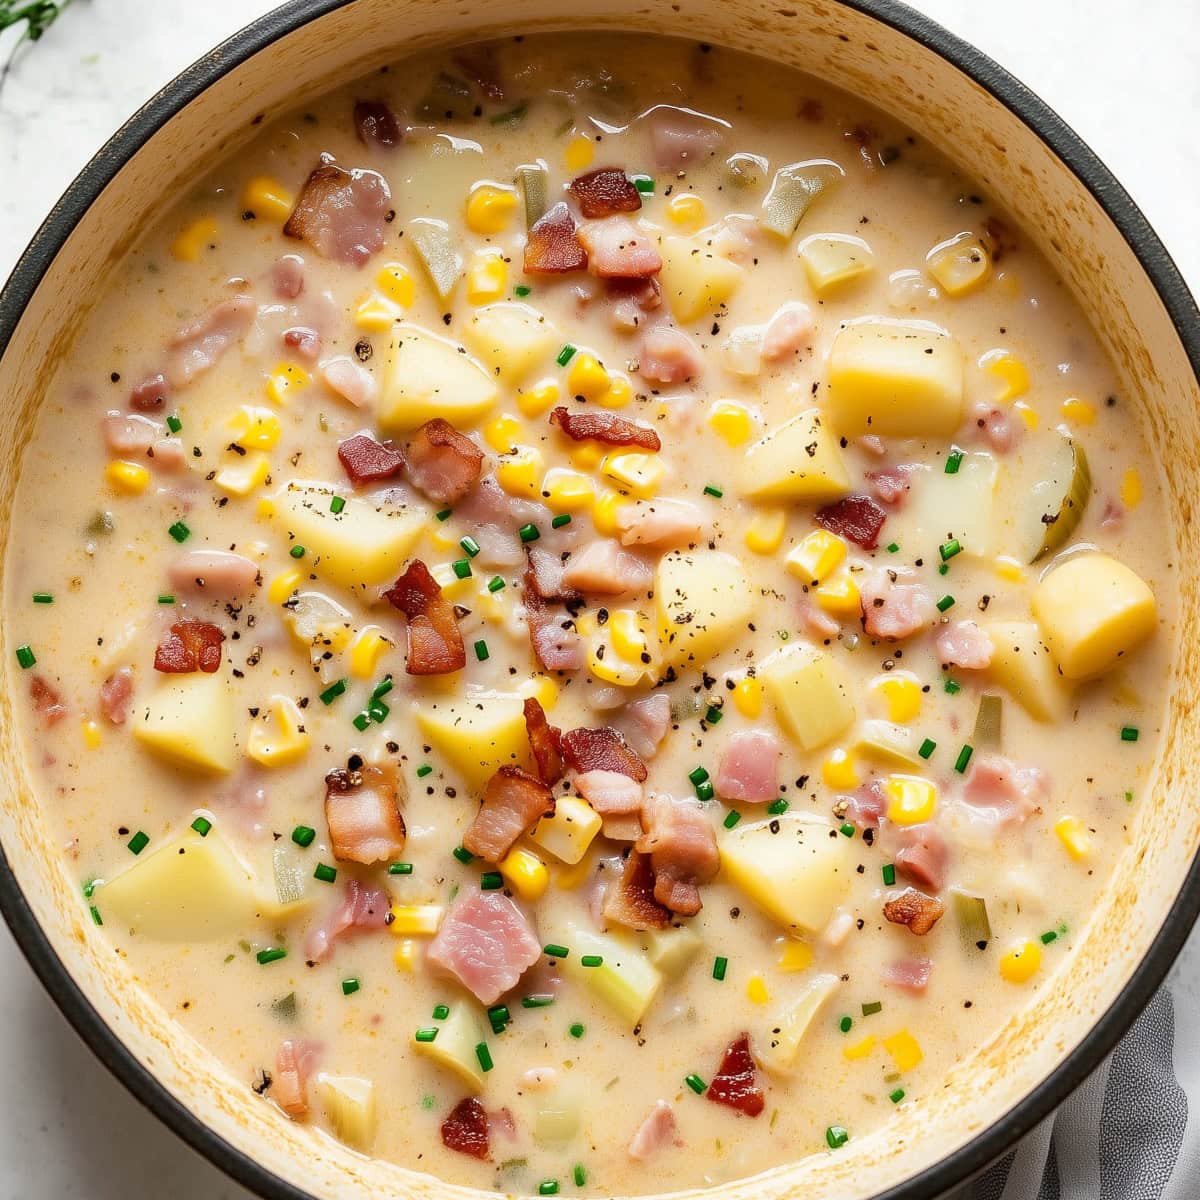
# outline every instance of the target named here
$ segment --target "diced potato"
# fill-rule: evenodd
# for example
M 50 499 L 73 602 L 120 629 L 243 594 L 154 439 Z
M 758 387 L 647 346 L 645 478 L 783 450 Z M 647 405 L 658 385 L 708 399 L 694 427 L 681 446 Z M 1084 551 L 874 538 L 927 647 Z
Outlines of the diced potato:
M 806 751 L 814 750 L 838 737 L 855 720 L 855 707 L 846 677 L 840 666 L 825 652 L 806 644 L 793 644 L 775 652 L 760 664 L 757 674 L 784 730 Z
M 918 543 L 902 542 L 906 549 L 929 556 L 935 555 L 939 545 L 953 538 L 959 540 L 964 554 L 988 558 L 996 552 L 997 500 L 1000 465 L 992 455 L 985 453 L 964 453 L 957 473 L 947 474 L 941 465 L 911 473 L 909 479 L 912 494 L 911 517 L 906 514 L 905 526 L 910 519 L 916 526 Z M 893 531 L 893 537 L 898 540 L 900 534 Z
M 658 627 L 664 666 L 705 663 L 741 634 L 754 611 L 757 594 L 739 561 L 726 553 L 707 550 L 671 551 L 661 559 L 656 572 L 655 597 Z
M 377 1118 L 376 1113 L 375 1085 L 371 1080 L 350 1076 L 338 1076 L 322 1072 L 317 1075 L 317 1089 L 337 1137 L 348 1145 L 362 1151 L 368 1150 L 374 1139 Z
M 580 863 L 602 826 L 602 817 L 580 798 L 572 796 L 558 797 L 554 815 L 542 818 L 530 834 L 531 840 L 568 865 Z
M 566 1085 L 560 1084 L 541 1099 L 533 1121 L 533 1139 L 539 1146 L 560 1147 L 569 1142 L 578 1134 L 583 1104 L 576 1085 Z
M 389 352 L 377 417 L 380 428 L 386 435 L 406 434 L 434 417 L 442 417 L 458 428 L 476 423 L 494 404 L 500 392 L 495 380 L 457 345 L 418 326 L 403 322 L 397 324 Z
M 838 988 L 839 978 L 831 974 L 821 974 L 808 981 L 801 993 L 771 1014 L 761 1034 L 754 1038 L 752 1044 L 756 1059 L 766 1069 L 781 1075 L 794 1071 L 800 1045 L 810 1025 L 827 1000 Z
M 956 430 L 963 420 L 963 355 L 957 340 L 933 323 L 870 317 L 849 322 L 835 337 L 828 361 L 828 410 L 837 432 L 850 437 L 872 434 L 887 437 L 947 437 Z
M 289 696 L 273 695 L 267 708 L 267 721 L 256 720 L 251 727 L 246 750 L 247 756 L 262 766 L 279 767 L 297 762 L 308 753 L 311 739 L 304 725 L 304 717 L 296 704 Z
M 343 496 L 344 506 L 336 514 L 331 507 L 335 492 L 330 488 L 292 480 L 274 499 L 274 517 L 280 530 L 289 536 L 290 544 L 302 544 L 308 552 L 305 559 L 320 576 L 344 587 L 364 587 L 391 581 L 398 573 L 426 525 L 420 510 L 400 507 L 377 507 L 368 500 Z
M 522 701 L 514 697 L 492 694 L 468 699 L 444 701 L 423 701 L 414 708 L 415 719 L 422 736 L 437 754 L 450 762 L 473 787 L 481 788 L 501 765 L 529 766 L 530 758 Z
M 680 976 L 704 945 L 702 937 L 689 924 L 658 930 L 650 930 L 642 935 L 650 961 L 667 977 Z
M 546 317 L 528 304 L 517 302 L 501 302 L 488 305 L 473 313 L 464 336 L 467 344 L 490 374 L 507 385 L 517 385 L 536 367 L 542 364 L 561 341 L 558 331 Z
M 476 1054 L 476 1046 L 487 1038 L 481 1014 L 474 1001 L 460 995 L 448 1004 L 450 1011 L 448 1018 L 436 1025 L 437 1033 L 433 1041 L 412 1040 L 412 1048 L 450 1071 L 473 1092 L 481 1091 L 484 1084 L 484 1076 Z
M 132 733 L 142 745 L 172 764 L 207 773 L 227 773 L 235 767 L 237 754 L 232 699 L 227 678 L 223 672 L 195 673 L 165 676 L 133 722 Z
M 795 934 L 815 936 L 823 930 L 849 887 L 855 871 L 855 855 L 848 838 L 830 836 L 834 826 L 817 814 L 788 812 L 767 821 L 738 826 L 723 836 L 720 846 L 722 876 L 742 891 L 764 914 Z
M 659 278 L 667 301 L 676 319 L 685 322 L 698 319 L 717 310 L 737 289 L 745 278 L 745 271 L 738 265 L 713 253 L 703 238 L 666 237 L 660 249 L 663 263 Z
M 632 1028 L 641 1021 L 662 984 L 663 976 L 644 953 L 625 939 L 611 934 L 602 934 L 579 928 L 570 928 L 559 941 L 570 949 L 569 957 L 559 960 L 559 969 L 572 980 L 589 988 Z M 601 965 L 596 967 L 582 966 L 582 957 L 592 955 L 602 957 Z
M 869 245 L 860 237 L 838 234 L 814 234 L 801 241 L 798 251 L 811 287 L 820 297 L 870 272 L 873 266 L 873 256 Z
M 920 743 L 913 729 L 884 720 L 874 719 L 862 721 L 851 749 L 853 754 L 885 765 L 916 766 L 921 762 L 917 752 Z
M 963 232 L 933 247 L 928 253 L 926 263 L 931 274 L 947 295 L 956 297 L 968 294 L 986 282 L 991 273 L 991 261 L 987 250 L 978 237 L 971 232 Z
M 1070 701 L 1070 691 L 1044 641 L 1040 628 L 1033 622 L 986 622 L 979 625 L 992 642 L 993 652 L 988 674 L 1036 719 L 1042 721 L 1057 721 L 1066 715 Z
M 1052 654 L 1067 678 L 1077 680 L 1093 677 L 1107 671 L 1154 632 L 1157 622 L 1155 598 L 1148 585 L 1132 570 L 1107 554 L 1089 553 L 1072 558 L 1049 571 L 1036 586 L 1032 598 L 1033 613 L 1043 631 Z
M 743 495 L 752 500 L 793 501 L 822 503 L 839 498 L 850 492 L 850 481 L 837 441 L 826 420 L 816 408 L 804 411 L 769 432 L 745 451 L 737 466 L 738 486 Z

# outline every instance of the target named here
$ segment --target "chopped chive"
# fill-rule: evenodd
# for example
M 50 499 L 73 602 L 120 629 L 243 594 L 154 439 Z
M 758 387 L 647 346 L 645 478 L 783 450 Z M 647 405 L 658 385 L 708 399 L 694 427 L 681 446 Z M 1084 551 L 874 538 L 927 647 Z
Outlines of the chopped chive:
M 719 723 L 723 716 L 723 711 L 718 707 L 713 705 L 709 705 L 706 710 L 704 718 L 705 722 L 711 725 Z
M 959 753 L 954 764 L 954 770 L 961 774 L 965 772 L 973 753 L 973 747 L 968 744 L 964 744 Z
M 341 981 L 341 989 L 344 996 L 348 996 L 357 992 L 360 988 L 360 980 L 356 977 L 349 977 Z
M 955 450 L 947 457 L 944 467 L 944 473 L 952 475 L 958 473 L 963 460 L 964 455 L 961 451 Z
M 168 427 L 172 433 L 179 433 L 182 428 L 182 422 L 178 415 L 173 414 L 168 416 L 166 422 Z
M 690 1073 L 685 1078 L 685 1083 L 692 1091 L 698 1095 L 702 1095 L 707 1089 L 707 1084 L 696 1073 Z
M 532 290 L 528 285 L 517 285 L 514 289 L 514 295 L 521 298 L 529 296 Z
M 918 749 L 918 753 L 921 758 L 928 760 L 936 748 L 936 743 L 931 739 L 925 738 Z
M 485 1073 L 489 1072 L 493 1069 L 494 1063 L 489 1048 L 485 1042 L 479 1042 L 475 1047 L 475 1054 L 481 1070 Z
M 936 606 L 939 611 L 944 613 L 953 606 L 956 602 L 955 598 L 951 595 L 947 594 L 937 601 Z
M 416 771 L 417 778 L 424 778 L 433 772 L 433 766 L 429 764 L 422 764 Z
M 842 1147 L 849 1139 L 849 1132 L 842 1126 L 832 1125 L 827 1128 L 825 1136 L 828 1146 L 832 1149 L 836 1149 Z
M 495 593 L 505 588 L 506 582 L 501 576 L 494 576 L 487 584 L 488 592 Z
M 569 954 L 569 949 L 559 944 L 551 943 L 543 946 L 543 952 L 548 956 L 561 959 L 566 958 Z
M 411 875 L 413 872 L 413 864 L 410 862 L 392 862 L 388 868 L 388 873 L 392 875 Z
M 554 1002 L 554 996 L 547 994 L 534 994 L 522 998 L 522 1006 L 527 1009 L 533 1009 L 551 1006 Z
M 489 116 L 489 122 L 493 125 L 516 125 L 522 121 L 528 112 L 528 103 L 521 103 L 508 110 Z
M 103 926 L 103 921 L 101 915 L 97 906 L 91 904 L 90 909 L 90 913 L 93 921 L 96 926 Z
M 452 852 L 455 858 L 461 863 L 468 866 L 474 859 L 474 855 L 463 846 L 459 845 Z
M 81 889 L 85 898 L 91 898 L 94 892 L 96 884 L 95 879 L 91 879 L 84 882 Z
M 709 779 L 709 774 L 703 766 L 698 766 L 688 773 L 688 777 L 692 784 L 697 786 Z
M 337 874 L 337 869 L 325 863 L 318 863 L 314 871 L 314 878 L 321 882 L 330 883 L 336 882 Z
M 780 798 L 771 803 L 767 809 L 768 814 L 773 815 L 780 815 L 787 811 L 789 807 L 789 803 L 786 799 Z
M 266 965 L 282 959 L 287 956 L 287 950 L 281 947 L 274 947 L 258 951 L 256 955 L 257 962 L 261 965 Z
M 352 723 L 357 730 L 361 732 L 366 730 L 371 720 L 370 712 L 365 710 L 360 712 L 352 719 Z
M 175 604 L 175 596 L 171 594 L 160 594 L 157 599 L 157 602 L 161 605 L 171 605 Z
M 518 529 L 519 537 L 522 543 L 527 543 L 535 541 L 540 538 L 540 532 L 535 524 L 527 523 Z
M 655 189 L 655 182 L 652 176 L 645 175 L 635 175 L 630 177 L 637 191 L 642 194 L 652 194 Z
M 852 822 L 845 822 L 839 827 L 839 831 L 844 837 L 853 838 L 856 828 Z
M 578 1040 L 584 1036 L 585 1030 L 585 1026 L 581 1023 L 577 1022 L 570 1025 L 568 1031 L 570 1036 Z
M 894 886 L 896 879 L 895 865 L 891 863 L 883 864 L 881 871 L 883 882 L 886 886 Z
M 895 542 L 890 542 L 886 548 L 887 552 L 894 554 L 900 550 L 899 544 Z
M 303 848 L 310 846 L 315 839 L 316 835 L 315 829 L 304 825 L 297 825 L 293 830 L 291 834 L 291 839 L 294 843 Z
M 588 968 L 599 968 L 603 963 L 603 956 L 599 955 L 583 955 L 580 960 L 582 966 Z
M 302 545 L 297 544 L 292 547 L 289 552 L 291 557 L 295 559 L 300 559 L 304 557 L 306 553 L 306 548 Z
M 452 508 L 446 508 L 435 514 L 436 518 L 439 522 L 445 522 L 452 514 Z
M 178 543 L 182 543 L 187 540 L 191 533 L 190 529 L 186 523 L 181 520 L 169 526 L 168 531 L 169 535 Z
M 452 562 L 452 569 L 455 576 L 459 579 L 466 579 L 472 575 L 472 571 L 470 563 L 468 559 L 459 559 Z
M 488 1018 L 494 1027 L 498 1025 L 502 1027 L 512 1019 L 508 1008 L 503 1005 L 493 1005 L 487 1009 Z
M 944 563 L 948 561 L 962 551 L 962 547 L 959 539 L 951 539 L 951 540 L 939 546 L 939 553 Z
M 444 1021 L 450 1016 L 450 1007 L 444 1004 L 437 1004 L 432 1011 L 432 1016 L 433 1020 Z
M 736 810 L 730 810 L 724 819 L 723 826 L 727 829 L 732 829 L 737 825 L 741 818 L 741 813 Z
M 1121 740 L 1127 742 L 1137 742 L 1139 738 L 1139 731 L 1138 727 L 1130 726 L 1123 726 L 1119 735 Z
M 1126 790 L 1124 793 L 1124 798 L 1126 803 L 1132 803 L 1134 798 L 1134 793 L 1130 790 Z
M 427 1094 L 422 1097 L 421 1104 L 422 1108 L 426 1110 L 431 1110 L 435 1107 L 436 1101 L 435 1097 L 431 1094 Z
M 717 486 L 709 484 L 705 486 L 703 490 L 703 494 L 711 496 L 715 498 L 723 498 L 723 489 Z
M 373 722 L 379 724 L 383 723 L 386 719 L 390 712 L 389 706 L 381 700 L 373 699 L 368 706 L 367 712 Z
M 487 662 L 490 656 L 490 652 L 486 640 L 480 639 L 474 642 L 473 647 L 476 657 L 479 662 Z
M 479 543 L 472 537 L 468 535 L 462 538 L 459 543 L 464 552 L 472 559 L 479 554 L 481 549 Z
M 52 594 L 48 592 L 34 592 L 32 596 L 33 603 L 38 604 L 52 604 L 54 599 Z
M 390 692 L 394 687 L 394 681 L 390 675 L 383 678 L 375 687 L 372 691 L 371 695 L 373 700 L 377 700 Z
M 556 357 L 556 361 L 559 366 L 566 366 L 577 351 L 576 346 L 566 342 Z
M 953 695 L 958 693 L 961 689 L 960 685 L 954 680 L 950 678 L 947 678 L 944 685 L 944 691 L 948 694 Z
M 439 1030 L 435 1027 L 420 1028 L 415 1031 L 414 1038 L 418 1043 L 431 1043 L 435 1041 Z
M 905 1093 L 904 1089 L 898 1087 L 889 1093 L 889 1100 L 894 1104 L 900 1103 L 905 1097 Z
M 22 669 L 28 669 L 35 665 L 37 661 L 36 656 L 28 644 L 20 645 L 16 650 L 16 658 L 19 664 Z
M 502 888 L 504 884 L 503 877 L 499 871 L 490 871 L 482 874 L 480 878 L 480 888 L 485 891 L 498 890 Z
M 552 518 L 551 524 L 554 529 L 561 528 L 571 523 L 572 519 L 571 514 L 559 514 Z
M 137 831 L 127 844 L 127 847 L 135 856 L 140 854 L 148 844 L 150 840 L 149 836 L 143 831 Z
M 1040 941 L 1044 944 L 1048 945 L 1057 940 L 1058 935 L 1055 930 L 1050 930 L 1040 934 Z
M 344 509 L 345 505 L 345 499 L 339 496 L 335 496 L 331 498 L 329 511 L 336 515 L 340 514 Z
M 948 563 L 943 562 L 938 568 L 938 573 L 943 576 L 948 574 L 950 568 Z
M 190 827 L 202 837 L 206 837 L 212 828 L 212 822 L 203 816 L 199 816 L 192 822 Z
M 586 1185 L 588 1176 L 586 1169 L 582 1164 L 576 1164 L 573 1170 L 573 1176 L 574 1182 L 577 1187 L 582 1187 Z
M 559 1190 L 559 1184 L 557 1180 L 550 1179 L 542 1181 L 539 1185 L 539 1195 L 556 1195 Z
M 728 958 L 724 956 L 718 956 L 714 959 L 712 971 L 712 978 L 717 981 L 724 981 L 726 977 L 728 962 Z
M 319 698 L 324 705 L 328 706 L 339 696 L 345 692 L 347 687 L 347 678 L 342 678 L 333 683 L 324 691 L 320 694 Z
M 853 1020 L 851 1016 L 847 1015 L 843 1015 L 839 1020 L 838 1025 L 840 1032 L 844 1034 L 849 1032 L 853 1025 Z
M 699 800 L 707 802 L 713 799 L 715 795 L 715 789 L 713 783 L 706 781 L 697 785 L 695 789 L 696 796 Z
M 876 1014 L 882 1010 L 882 1003 L 878 1001 L 866 1002 L 861 1005 L 861 1012 L 864 1017 Z

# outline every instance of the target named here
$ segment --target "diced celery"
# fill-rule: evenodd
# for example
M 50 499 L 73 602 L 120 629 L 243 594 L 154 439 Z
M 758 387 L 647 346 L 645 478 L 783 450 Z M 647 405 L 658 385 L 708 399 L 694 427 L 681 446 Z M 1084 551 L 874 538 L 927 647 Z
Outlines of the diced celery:
M 769 191 L 763 202 L 759 222 L 762 227 L 785 239 L 791 237 L 809 208 L 821 195 L 841 182 L 845 176 L 844 170 L 831 160 L 817 159 L 784 165 L 777 171 Z

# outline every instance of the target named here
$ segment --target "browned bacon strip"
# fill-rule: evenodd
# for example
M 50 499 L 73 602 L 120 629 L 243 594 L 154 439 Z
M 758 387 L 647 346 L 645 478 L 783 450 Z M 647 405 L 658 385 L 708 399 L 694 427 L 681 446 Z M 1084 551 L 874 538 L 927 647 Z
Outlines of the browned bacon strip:
M 620 880 L 608 889 L 603 903 L 603 914 L 606 920 L 639 931 L 650 929 L 664 929 L 669 925 L 672 917 L 671 911 L 654 898 L 655 878 L 650 858 L 634 849 L 629 855 Z
M 583 648 L 578 634 L 572 629 L 564 628 L 564 611 L 543 597 L 539 590 L 534 566 L 528 559 L 523 579 L 522 597 L 531 645 L 540 666 L 546 670 L 579 670 L 584 664 Z
M 488 1115 L 481 1102 L 476 1097 L 466 1097 L 458 1102 L 441 1124 L 441 1137 L 444 1145 L 450 1149 L 483 1160 L 489 1158 L 490 1146 Z
M 687 916 L 693 915 L 701 909 L 699 885 L 710 881 L 718 872 L 720 861 L 715 835 L 706 816 L 696 803 L 674 801 L 669 796 L 649 799 L 643 810 L 642 817 L 647 833 L 636 842 L 637 849 L 650 855 L 655 875 L 655 898 L 673 912 Z
M 860 495 L 851 495 L 821 509 L 815 515 L 814 520 L 825 529 L 844 537 L 866 549 L 873 549 L 877 546 L 879 534 L 887 515 L 885 511 L 868 496 Z
M 579 202 L 582 215 L 586 218 L 603 218 L 619 213 L 636 211 L 642 207 L 640 193 L 620 168 L 597 168 L 578 177 L 567 188 Z
M 407 673 L 415 675 L 444 674 L 464 668 L 466 660 L 465 648 L 452 605 L 442 594 L 441 589 L 421 560 L 414 559 L 392 587 L 383 593 L 383 598 L 405 614 L 407 621 Z
M 356 100 L 353 109 L 353 117 L 357 135 L 360 141 L 367 146 L 375 145 L 389 150 L 400 144 L 402 136 L 396 117 L 385 102 L 377 100 Z
M 564 201 L 553 206 L 529 228 L 524 250 L 523 269 L 526 274 L 561 274 L 586 269 L 588 260 L 586 253 L 578 238 L 575 223 Z
M 394 477 L 404 468 L 404 457 L 389 444 L 382 443 L 366 432 L 353 436 L 339 443 L 337 452 L 339 460 L 350 478 L 356 485 Z
M 756 1068 L 750 1048 L 748 1034 L 743 1033 L 731 1043 L 725 1052 L 719 1070 L 710 1083 L 705 1095 L 708 1100 L 734 1109 L 750 1117 L 758 1117 L 766 1106 L 763 1091 L 758 1082 Z
M 563 760 L 561 750 L 561 730 L 549 724 L 543 707 L 536 698 L 530 697 L 524 700 L 524 717 L 527 734 L 539 778 L 547 785 L 551 787 L 561 779 L 563 772 Z
M 357 772 L 339 768 L 326 774 L 325 814 L 330 836 L 332 853 L 336 859 L 367 865 L 396 858 L 405 847 L 406 829 L 400 810 L 400 797 L 396 773 L 367 765 Z
M 221 646 L 226 637 L 218 627 L 210 623 L 193 620 L 185 620 L 172 625 L 156 649 L 154 669 L 163 673 L 189 673 L 197 671 L 213 674 L 220 668 L 222 657 Z
M 661 450 L 661 441 L 655 431 L 608 412 L 572 412 L 562 405 L 551 411 L 550 423 L 557 426 L 570 438 L 577 441 L 594 440 L 613 445 L 636 445 L 651 451 Z
M 647 768 L 640 758 L 635 754 L 618 731 L 610 727 L 592 728 L 583 727 L 571 730 L 563 735 L 562 742 L 565 760 L 572 769 L 580 773 L 601 770 L 623 774 L 640 783 L 647 779 Z
M 927 934 L 944 914 L 945 909 L 941 901 L 912 888 L 906 888 L 900 895 L 886 902 L 883 908 L 884 916 L 889 922 L 906 926 L 911 933 L 919 936 Z
M 434 418 L 419 428 L 405 449 L 409 478 L 420 491 L 438 503 L 445 504 L 455 503 L 472 490 L 479 480 L 484 458 L 483 453 L 475 443 L 442 418 Z
M 360 266 L 384 244 L 390 200 L 390 191 L 382 176 L 371 170 L 347 171 L 331 163 L 324 162 L 311 172 L 302 189 L 283 231 L 286 236 L 307 241 L 324 257 Z
M 563 581 L 565 566 L 561 558 L 543 549 L 536 547 L 527 547 L 528 571 L 527 577 L 531 585 L 541 599 L 556 603 L 567 603 L 582 600 L 582 593 L 565 585 Z
M 542 816 L 554 814 L 556 799 L 545 783 L 517 767 L 506 765 L 499 768 L 485 786 L 482 805 L 463 839 L 463 847 L 471 853 L 492 863 L 501 861 L 521 835 L 533 827 Z

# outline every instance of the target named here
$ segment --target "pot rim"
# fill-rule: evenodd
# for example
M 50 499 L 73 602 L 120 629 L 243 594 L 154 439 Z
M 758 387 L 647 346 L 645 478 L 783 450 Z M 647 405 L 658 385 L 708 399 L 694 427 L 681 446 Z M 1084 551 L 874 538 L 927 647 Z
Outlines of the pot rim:
M 1031 90 L 982 51 L 898 0 L 835 0 L 840 5 L 869 17 L 927 48 L 982 87 L 1036 135 L 1089 192 L 1121 234 L 1158 293 L 1200 383 L 1200 312 L 1174 261 L 1130 195 L 1073 128 Z M 190 65 L 134 113 L 83 168 L 42 222 L 0 292 L 0 357 L 4 353 L 33 294 L 78 221 L 131 158 L 179 112 L 230 71 L 292 32 L 354 0 L 290 0 L 238 31 Z M 930 1200 L 965 1182 L 1000 1158 L 1065 1100 L 1115 1047 L 1164 979 L 1200 914 L 1200 857 L 1198 853 L 1160 929 L 1131 978 L 1082 1040 L 1036 1088 L 979 1134 L 930 1167 L 875 1196 L 873 1200 Z M 234 1180 L 267 1200 L 315 1200 L 233 1145 L 197 1117 L 142 1064 L 101 1017 L 70 974 L 37 921 L 0 844 L 0 910 L 27 961 L 71 1026 L 126 1089 L 180 1138 Z

